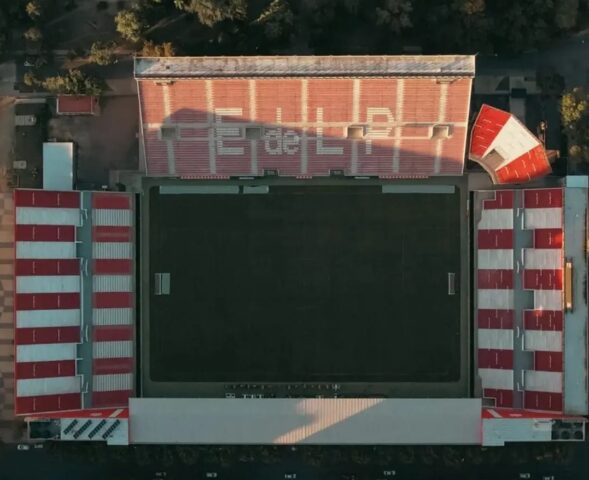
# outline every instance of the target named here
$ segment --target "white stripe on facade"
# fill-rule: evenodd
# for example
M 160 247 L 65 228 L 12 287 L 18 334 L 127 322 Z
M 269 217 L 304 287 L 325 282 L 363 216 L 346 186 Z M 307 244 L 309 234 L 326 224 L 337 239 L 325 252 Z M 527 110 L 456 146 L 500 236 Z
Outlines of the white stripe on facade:
M 94 259 L 131 259 L 133 256 L 133 244 L 128 242 L 97 242 L 92 244 L 92 253 Z
M 448 92 L 449 84 L 445 82 L 440 84 L 440 96 L 439 103 L 438 122 L 442 125 L 445 121 L 446 115 L 446 111 L 448 96 Z M 435 142 L 434 171 L 437 174 L 439 174 L 441 170 L 441 161 L 443 149 L 444 141 L 443 139 L 436 139 Z M 436 82 L 433 79 L 432 82 Z
M 513 269 L 514 261 L 513 256 L 515 252 L 511 249 L 479 249 L 477 252 L 477 268 L 483 270 L 509 270 Z
M 70 225 L 79 226 L 81 223 L 80 209 L 64 208 L 27 207 L 16 207 L 16 224 L 52 225 Z
M 16 328 L 32 328 L 55 327 L 80 326 L 80 309 L 69 309 L 67 310 L 20 310 L 16 311 Z
M 214 125 L 215 121 L 214 96 L 212 80 L 205 80 L 205 90 L 207 110 L 208 137 L 209 155 L 209 171 L 212 175 L 216 174 L 216 130 Z
M 513 309 L 514 303 L 514 297 L 513 290 L 509 289 L 477 289 L 477 308 L 482 309 Z
M 126 358 L 133 357 L 133 341 L 106 341 L 102 342 L 93 342 L 93 358 L 97 359 L 102 358 Z
M 248 80 L 249 108 L 249 121 L 254 123 L 257 115 L 256 94 L 256 80 L 252 79 Z M 251 173 L 255 175 L 258 173 L 258 157 L 257 150 L 258 140 L 251 139 L 250 143 L 250 147 Z
M 16 293 L 72 293 L 80 291 L 80 275 L 74 275 L 70 276 L 66 275 L 61 276 L 20 276 L 16 277 Z
M 77 349 L 75 343 L 62 343 L 58 344 L 43 344 L 21 345 L 16 345 L 16 362 L 38 362 L 49 361 L 72 360 L 76 359 Z
M 524 333 L 524 345 L 526 350 L 535 351 L 545 351 L 558 352 L 562 351 L 563 340 L 561 331 L 531 330 L 527 329 Z
M 525 384 L 524 389 L 527 391 L 558 393 L 562 392 L 562 372 L 534 371 L 529 370 L 525 372 L 524 378 Z
M 94 209 L 92 212 L 92 221 L 94 226 L 133 226 L 133 211 L 128 209 Z
M 526 208 L 524 212 L 524 224 L 526 229 L 559 229 L 563 227 L 562 214 L 562 208 Z
M 477 333 L 478 337 L 478 342 L 477 347 L 480 349 L 490 349 L 513 350 L 514 338 L 514 332 L 510 329 L 487 329 L 479 328 Z
M 529 248 L 524 250 L 524 267 L 531 270 L 535 269 L 546 270 L 557 270 L 563 268 L 563 261 L 561 249 L 537 249 Z
M 75 377 L 57 377 L 45 378 L 23 379 L 17 380 L 16 387 L 16 397 L 25 397 L 62 394 L 81 393 L 81 377 L 73 376 Z
M 16 258 L 29 259 L 71 259 L 76 258 L 76 244 L 71 242 L 41 242 L 19 241 L 16 244 Z
M 532 135 L 529 131 L 521 126 L 520 122 L 513 117 L 510 117 L 487 149 L 484 156 L 494 149 L 498 152 L 505 161 L 502 166 L 528 152 L 539 144 L 538 139 Z
M 398 173 L 400 168 L 400 162 L 402 139 L 399 126 L 402 122 L 404 107 L 404 79 L 397 79 L 396 100 L 396 116 L 395 120 L 397 127 L 395 130 L 395 140 L 393 153 L 392 170 L 393 173 Z
M 125 373 L 123 374 L 116 374 L 94 375 L 93 378 L 93 391 L 124 391 L 133 389 L 133 375 L 130 373 Z
M 172 112 L 170 98 L 170 88 L 168 84 L 164 84 L 162 90 L 163 99 L 164 119 L 164 124 L 170 124 L 172 120 L 171 118 Z M 167 155 L 168 172 L 171 176 L 176 174 L 176 165 L 174 147 L 173 141 L 165 139 Z
M 563 292 L 559 290 L 534 290 L 534 308 L 538 310 L 563 310 Z
M 308 140 L 307 136 L 308 110 L 308 79 L 301 79 L 301 119 L 302 125 L 300 130 L 301 132 L 301 148 L 300 152 L 301 158 L 301 174 L 307 174 L 308 170 Z
M 133 279 L 130 275 L 93 275 L 93 292 L 132 292 Z
M 509 230 L 513 229 L 513 209 L 483 209 L 481 212 L 481 217 L 478 226 L 478 230 L 487 230 L 498 229 Z
M 514 381 L 513 370 L 501 369 L 479 368 L 478 372 L 481 379 L 483 388 L 506 390 L 513 390 L 514 386 Z
M 108 325 L 131 325 L 133 322 L 133 309 L 129 308 L 95 308 L 92 312 L 92 317 L 93 325 L 101 326 Z

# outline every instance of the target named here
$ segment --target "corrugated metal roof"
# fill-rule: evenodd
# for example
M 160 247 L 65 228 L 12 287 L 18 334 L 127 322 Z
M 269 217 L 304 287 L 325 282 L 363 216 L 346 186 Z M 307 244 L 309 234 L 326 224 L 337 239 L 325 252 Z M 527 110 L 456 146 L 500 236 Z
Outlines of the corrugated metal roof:
M 134 443 L 236 444 L 322 444 L 326 445 L 361 444 L 479 444 L 481 436 L 481 399 L 202 399 L 179 399 L 139 398 L 130 400 L 130 437 Z
M 135 78 L 165 78 L 184 77 L 188 78 L 207 77 L 294 77 L 317 76 L 341 77 L 354 76 L 462 76 L 473 77 L 475 72 L 475 57 L 468 55 L 446 55 L 442 56 L 297 56 L 263 57 L 168 57 L 161 58 L 141 57 L 135 59 Z

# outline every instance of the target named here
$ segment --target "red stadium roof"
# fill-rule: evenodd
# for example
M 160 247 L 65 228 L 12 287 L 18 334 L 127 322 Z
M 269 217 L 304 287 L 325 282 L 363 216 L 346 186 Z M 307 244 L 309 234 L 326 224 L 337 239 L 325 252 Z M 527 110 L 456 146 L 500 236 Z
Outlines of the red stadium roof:
M 491 176 L 494 182 L 500 184 L 523 183 L 545 175 L 551 171 L 549 162 L 543 146 L 537 138 L 514 116 L 509 113 L 484 104 L 478 115 L 472 130 L 469 158 L 482 165 Z
M 137 59 L 136 63 L 147 174 L 153 176 L 177 176 L 187 178 L 223 178 L 242 175 L 263 175 L 265 170 L 277 170 L 281 176 L 326 176 L 333 170 L 342 170 L 345 174 L 387 177 L 420 177 L 462 174 L 472 78 L 474 74 L 474 57 L 425 57 L 274 57 Z

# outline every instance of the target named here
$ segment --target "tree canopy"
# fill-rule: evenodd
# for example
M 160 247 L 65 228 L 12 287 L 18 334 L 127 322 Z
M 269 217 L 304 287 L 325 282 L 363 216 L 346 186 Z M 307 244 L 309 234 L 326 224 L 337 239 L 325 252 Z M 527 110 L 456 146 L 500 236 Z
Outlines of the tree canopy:
M 563 95 L 561 101 L 561 117 L 563 128 L 569 140 L 569 155 L 572 159 L 589 162 L 589 91 L 583 88 L 576 87 L 570 90 Z
M 143 22 L 138 12 L 134 10 L 121 10 L 115 17 L 115 21 L 116 29 L 121 35 L 124 38 L 135 42 L 140 40 L 144 27 Z
M 65 74 L 46 78 L 42 83 L 43 87 L 50 92 L 60 94 L 76 94 L 99 95 L 104 91 L 104 84 L 99 80 L 88 76 L 79 70 L 75 69 L 74 70 L 70 70 Z
M 179 9 L 187 12 L 196 14 L 200 22 L 208 26 L 212 26 L 224 20 L 244 20 L 247 15 L 247 0 L 174 0 L 175 6 Z
M 88 58 L 90 62 L 95 63 L 102 66 L 111 64 L 115 62 L 115 57 L 114 50 L 117 45 L 113 42 L 106 42 L 96 41 L 91 45 L 90 53 Z
M 174 56 L 176 52 L 174 47 L 171 42 L 165 42 L 161 44 L 156 44 L 151 41 L 146 41 L 143 45 L 139 55 L 149 57 L 163 57 Z

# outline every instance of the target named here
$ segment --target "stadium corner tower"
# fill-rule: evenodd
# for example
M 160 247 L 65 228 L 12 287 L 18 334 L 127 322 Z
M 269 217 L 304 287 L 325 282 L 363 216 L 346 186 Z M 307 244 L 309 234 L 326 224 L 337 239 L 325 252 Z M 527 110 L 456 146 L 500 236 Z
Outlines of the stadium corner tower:
M 473 56 L 292 57 L 135 58 L 140 110 L 141 187 L 137 193 L 17 191 L 14 198 L 16 226 L 16 341 L 17 413 L 28 416 L 32 428 L 42 425 L 63 440 L 105 440 L 110 443 L 265 444 L 502 444 L 513 441 L 583 440 L 587 410 L 587 177 L 553 178 L 543 145 L 516 117 L 486 105 L 469 121 L 471 89 L 475 72 Z M 67 270 L 70 283 L 57 293 L 61 283 L 40 287 L 44 276 L 61 277 Z M 476 183 L 464 170 L 466 157 L 479 164 Z M 34 258 L 49 238 L 55 260 Z

